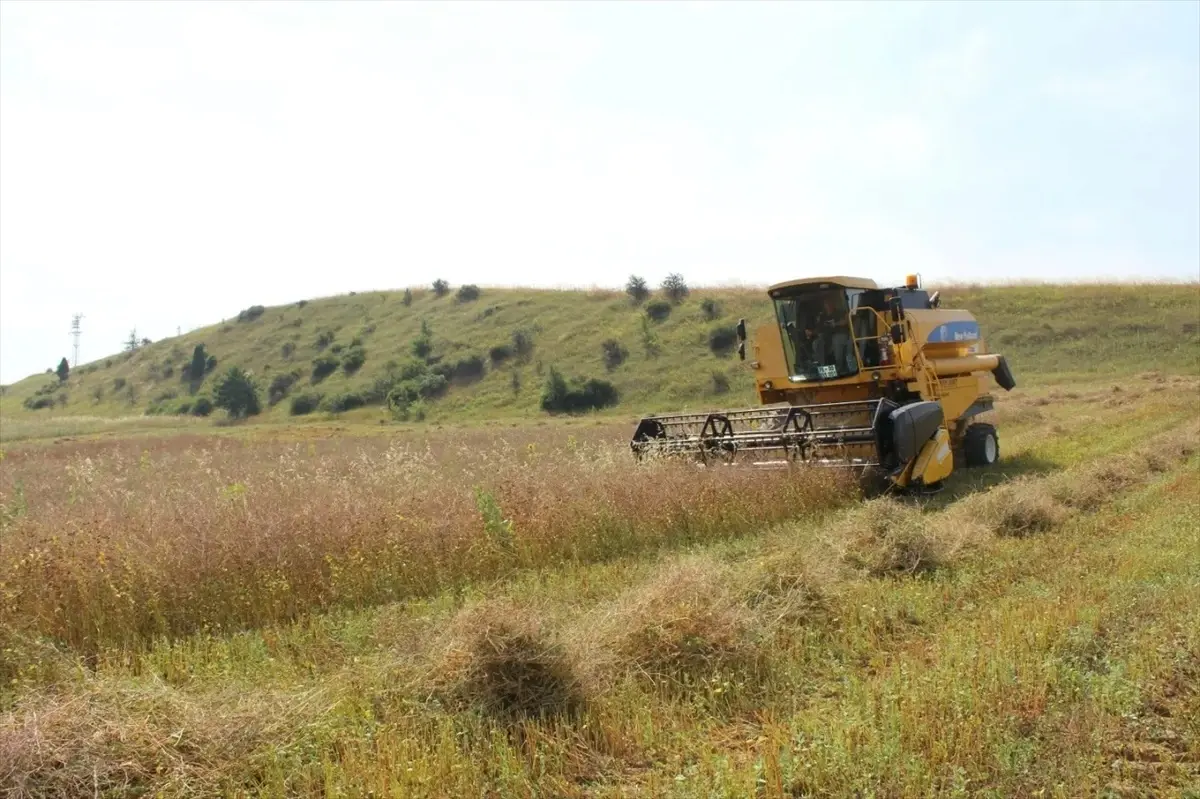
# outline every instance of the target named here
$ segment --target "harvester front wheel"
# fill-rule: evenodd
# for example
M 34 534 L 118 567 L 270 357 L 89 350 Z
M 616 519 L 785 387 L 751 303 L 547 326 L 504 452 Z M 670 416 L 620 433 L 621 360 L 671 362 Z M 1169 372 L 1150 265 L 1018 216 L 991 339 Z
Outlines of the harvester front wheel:
M 977 423 L 969 426 L 965 432 L 963 443 L 963 449 L 968 467 L 987 466 L 994 464 L 998 460 L 999 448 L 995 426 L 984 423 Z

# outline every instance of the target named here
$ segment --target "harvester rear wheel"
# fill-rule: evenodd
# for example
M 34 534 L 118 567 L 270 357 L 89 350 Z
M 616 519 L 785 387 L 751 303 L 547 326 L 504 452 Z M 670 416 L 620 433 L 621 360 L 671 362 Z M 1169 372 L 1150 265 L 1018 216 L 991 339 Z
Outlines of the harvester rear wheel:
M 994 425 L 983 423 L 977 423 L 969 426 L 965 432 L 963 443 L 963 449 L 968 467 L 987 466 L 994 464 L 998 460 L 999 450 L 998 439 Z

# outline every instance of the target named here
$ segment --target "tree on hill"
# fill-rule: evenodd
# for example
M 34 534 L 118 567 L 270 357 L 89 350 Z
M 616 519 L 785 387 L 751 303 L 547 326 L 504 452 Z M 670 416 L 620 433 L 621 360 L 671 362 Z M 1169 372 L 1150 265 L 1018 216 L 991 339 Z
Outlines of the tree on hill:
M 129 338 L 124 343 L 124 350 L 128 352 L 134 352 L 140 345 L 136 330 L 136 328 L 130 331 Z
M 626 292 L 635 304 L 640 304 L 646 300 L 650 295 L 650 291 L 643 277 L 631 275 L 625 287 Z
M 65 382 L 68 378 L 70 370 L 69 364 L 66 358 L 64 356 L 60 361 L 55 371 L 60 382 Z
M 231 418 L 242 418 L 260 413 L 260 404 L 257 385 L 250 374 L 239 366 L 231 366 L 215 385 L 213 406 L 226 410 Z
M 675 273 L 669 273 L 663 281 L 661 287 L 664 294 L 673 302 L 677 304 L 687 297 L 690 291 L 682 275 Z
M 449 283 L 443 279 L 438 278 L 433 282 L 432 286 L 435 296 L 439 298 L 445 296 L 449 290 Z
M 203 343 L 195 345 L 190 362 L 181 370 L 182 377 L 197 385 L 201 382 L 206 374 L 216 367 L 216 358 L 207 353 Z

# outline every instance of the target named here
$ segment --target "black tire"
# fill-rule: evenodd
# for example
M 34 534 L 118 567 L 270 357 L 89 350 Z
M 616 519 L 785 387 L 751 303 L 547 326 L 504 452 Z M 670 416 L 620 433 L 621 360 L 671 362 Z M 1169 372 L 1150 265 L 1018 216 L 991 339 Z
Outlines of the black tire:
M 966 461 L 967 467 L 989 466 L 997 462 L 999 455 L 999 446 L 995 428 L 992 424 L 976 423 L 969 426 L 966 430 L 963 441 L 963 449 Z

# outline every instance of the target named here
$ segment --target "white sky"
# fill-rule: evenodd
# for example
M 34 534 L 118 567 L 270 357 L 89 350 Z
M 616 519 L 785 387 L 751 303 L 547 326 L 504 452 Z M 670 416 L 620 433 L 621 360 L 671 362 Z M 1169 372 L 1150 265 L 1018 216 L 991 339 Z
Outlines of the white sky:
M 860 274 L 891 281 L 917 270 L 929 280 L 1200 278 L 1200 3 L 595 3 L 81 3 L 4 1 L 0 6 L 0 382 L 10 382 L 69 357 L 72 312 L 85 313 L 81 362 L 117 351 L 131 327 L 153 340 L 232 316 L 241 308 L 345 292 L 449 281 L 546 286 L 621 285 L 632 271 L 654 282 L 677 270 L 693 284 L 764 283 L 812 274 Z

